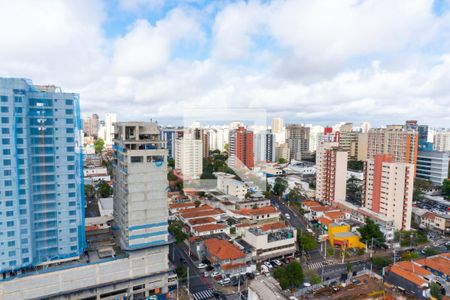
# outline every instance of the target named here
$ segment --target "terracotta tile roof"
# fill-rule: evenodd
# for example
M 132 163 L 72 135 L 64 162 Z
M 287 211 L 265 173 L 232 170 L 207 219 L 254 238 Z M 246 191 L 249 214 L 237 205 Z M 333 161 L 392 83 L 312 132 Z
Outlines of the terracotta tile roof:
M 202 217 L 204 218 L 200 218 L 188 220 L 188 223 L 191 225 L 197 225 L 210 223 L 214 223 L 217 221 L 214 218 L 210 217 Z
M 313 206 L 315 207 L 310 207 L 311 212 L 312 211 L 319 212 L 323 212 L 333 210 L 331 207 L 325 206 Z
M 225 240 L 215 238 L 211 238 L 204 241 L 205 246 L 207 250 L 211 255 L 216 257 L 221 260 L 225 260 L 229 259 L 231 260 L 235 259 L 244 258 L 245 256 L 244 252 L 241 251 L 239 247 Z
M 210 210 L 214 210 L 214 208 L 208 205 L 204 205 L 194 208 L 180 210 L 180 213 L 189 213 L 205 211 Z
M 215 209 L 213 210 L 209 210 L 197 212 L 181 213 L 181 216 L 186 219 L 211 216 L 222 214 L 224 213 L 224 211 L 219 209 Z
M 252 216 L 268 214 L 279 212 L 278 211 L 275 207 L 271 206 L 264 206 L 266 207 L 262 207 L 254 209 L 242 209 L 234 212 L 238 214 Z
M 426 213 L 421 217 L 424 218 L 431 220 L 434 220 L 436 216 L 435 214 L 431 212 L 428 212 Z
M 89 226 L 85 226 L 85 230 L 86 232 L 98 230 L 99 229 L 97 225 L 87 225 Z
M 435 256 L 425 258 L 416 260 L 417 263 L 427 267 L 434 270 L 441 272 L 447 275 L 450 275 L 450 258 L 443 256 L 439 255 L 435 255 Z
M 332 222 L 333 224 L 333 220 L 331 220 L 327 218 L 323 217 L 319 217 L 318 219 L 318 223 L 319 222 L 324 225 L 327 226 L 329 226 Z
M 336 219 L 343 218 L 345 217 L 345 213 L 341 211 L 328 211 L 330 212 L 326 212 L 325 215 L 331 219 Z
M 195 206 L 196 205 L 192 202 L 184 202 L 180 203 L 175 203 L 169 204 L 169 208 L 183 208 L 190 207 L 194 208 Z
M 234 226 L 239 228 L 242 227 L 249 227 L 252 225 L 248 224 L 242 223 L 241 224 L 237 224 Z
M 403 261 L 395 264 L 397 266 L 407 271 L 417 274 L 421 276 L 428 276 L 432 275 L 432 273 L 419 265 L 419 264 L 413 262 L 407 261 Z
M 402 268 L 395 265 L 394 265 L 390 268 L 390 272 L 394 273 L 403 278 L 413 283 L 418 286 L 421 286 L 428 283 L 428 282 L 412 272 L 402 269 Z
M 197 232 L 203 232 L 216 230 L 221 229 L 223 229 L 227 227 L 227 225 L 221 224 L 205 224 L 207 225 L 202 225 L 193 227 L 193 230 Z
M 230 270 L 238 268 L 246 267 L 248 265 L 245 263 L 238 263 L 234 264 L 228 264 L 221 266 L 221 269 L 224 270 Z
M 322 205 L 318 202 L 310 200 L 302 202 L 302 206 L 303 205 L 310 207 L 316 206 L 320 206 Z
M 281 222 L 277 222 L 277 223 L 266 224 L 261 226 L 260 229 L 263 231 L 277 230 L 278 229 L 285 228 L 286 226 L 285 224 Z

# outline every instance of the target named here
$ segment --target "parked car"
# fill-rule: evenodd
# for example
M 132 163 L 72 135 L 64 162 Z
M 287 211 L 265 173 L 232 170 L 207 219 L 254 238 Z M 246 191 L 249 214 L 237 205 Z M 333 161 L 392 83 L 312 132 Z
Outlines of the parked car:
M 266 261 L 265 263 L 264 261 L 264 265 L 269 269 L 273 268 L 272 264 L 270 262 Z
M 303 283 L 304 287 L 309 287 L 312 285 L 310 283 L 306 282 Z
M 202 269 L 202 268 L 206 268 L 208 266 L 206 264 L 202 263 L 201 263 L 197 265 L 197 268 Z
M 281 261 L 280 261 L 276 259 L 272 261 L 273 264 L 274 262 L 276 266 L 281 266 L 282 265 Z
M 206 271 L 202 273 L 203 277 L 205 277 L 205 278 L 209 276 L 209 273 Z
M 250 279 L 254 279 L 255 278 L 255 274 L 249 272 L 247 273 L 246 274 L 247 278 Z
M 206 269 L 207 271 L 211 271 L 214 270 L 214 267 L 213 267 L 209 265 L 207 265 Z
M 220 273 L 216 271 L 215 271 L 211 273 L 211 277 L 215 278 L 216 276 L 220 275 Z
M 290 217 L 289 213 L 285 213 L 285 218 L 288 220 L 290 220 L 291 217 Z
M 215 279 L 213 280 L 220 281 L 223 279 L 223 276 L 219 274 L 220 275 L 217 275 L 213 277 Z
M 230 278 L 228 278 L 226 277 L 219 281 L 219 284 L 224 285 L 230 284 L 231 282 Z

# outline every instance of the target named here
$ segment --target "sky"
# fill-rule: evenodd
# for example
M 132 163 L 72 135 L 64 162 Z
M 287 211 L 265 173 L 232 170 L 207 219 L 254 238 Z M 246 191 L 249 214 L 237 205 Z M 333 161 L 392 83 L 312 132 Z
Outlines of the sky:
M 369 122 L 376 127 L 385 124 L 401 124 L 409 118 L 434 127 L 450 127 L 450 0 L 294 0 L 253 1 L 195 0 L 87 0 L 67 1 L 45 0 L 36 1 L 0 0 L 0 76 L 31 78 L 35 84 L 56 84 L 65 91 L 79 93 L 83 114 L 114 112 L 120 120 L 147 120 L 151 118 L 170 123 L 176 122 L 189 109 L 204 108 L 221 110 L 228 108 L 265 109 L 269 117 L 278 115 L 288 122 L 330 125 L 339 122 Z

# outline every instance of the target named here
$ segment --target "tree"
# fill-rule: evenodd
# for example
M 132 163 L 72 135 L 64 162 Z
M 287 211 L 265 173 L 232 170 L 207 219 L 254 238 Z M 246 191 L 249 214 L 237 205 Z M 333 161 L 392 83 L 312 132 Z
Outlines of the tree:
M 354 160 L 350 160 L 349 159 L 347 168 L 350 170 L 357 171 L 362 171 L 364 166 L 364 162 L 362 161 Z
M 280 177 L 278 177 L 275 179 L 275 183 L 273 187 L 273 193 L 278 196 L 282 196 L 286 190 L 288 186 L 288 182 L 284 179 Z
M 313 285 L 321 283 L 321 278 L 317 273 L 313 273 L 310 278 L 311 285 L 312 283 Z
M 94 198 L 95 196 L 95 191 L 96 193 L 94 186 L 93 186 L 89 184 L 85 185 L 84 186 L 84 193 L 86 198 Z
M 258 204 L 256 202 L 252 207 L 252 209 L 257 209 L 258 208 Z
M 194 205 L 195 203 L 195 207 L 199 207 L 201 205 L 201 201 L 199 200 L 195 200 Z
M 289 201 L 297 201 L 301 199 L 302 197 L 301 191 L 299 187 L 298 188 L 297 186 L 290 190 L 287 196 Z
M 178 266 L 176 269 L 176 273 L 178 277 L 179 280 L 183 280 L 183 279 L 187 278 L 187 268 L 184 266 Z
M 430 295 L 439 300 L 441 300 L 443 295 L 442 291 L 442 287 L 438 284 L 437 283 L 433 283 L 430 288 Z
M 330 247 L 331 248 L 327 248 L 327 256 L 334 256 L 335 252 L 334 248 Z
M 449 198 L 450 198 L 450 179 L 446 179 L 443 181 L 442 192 L 443 194 Z
M 301 234 L 299 235 L 297 235 L 297 240 L 299 245 L 299 249 L 306 251 L 310 251 L 318 247 L 317 242 L 313 235 L 309 233 L 305 232 L 301 232 Z
M 278 281 L 282 289 L 292 288 L 300 286 L 303 282 L 304 278 L 303 270 L 299 262 L 294 261 L 286 266 L 277 268 L 273 274 L 274 278 Z
M 168 158 L 167 163 L 168 167 L 175 168 L 175 160 L 172 158 Z
M 98 154 L 100 154 L 102 151 L 104 146 L 104 142 L 105 143 L 103 139 L 100 138 L 96 140 L 94 144 L 95 153 Z
M 283 158 L 279 158 L 278 161 L 279 164 L 283 164 L 287 163 L 287 160 Z
M 347 262 L 346 267 L 347 272 L 350 273 L 352 272 L 352 264 L 349 262 Z
M 401 258 L 402 258 L 403 261 L 407 261 L 416 259 L 420 256 L 419 255 L 418 253 L 414 251 L 410 252 L 411 251 L 407 251 L 403 253 Z
M 245 194 L 245 199 L 247 199 L 251 197 L 252 193 L 250 191 L 246 191 L 248 192 Z
M 176 181 L 178 179 L 176 175 L 174 174 L 172 173 L 174 172 L 169 172 L 167 176 L 168 181 Z
M 230 230 L 230 234 L 234 234 L 232 235 L 236 234 L 236 227 L 231 227 Z
M 378 268 L 376 269 L 381 269 L 391 264 L 392 263 L 391 259 L 390 259 L 386 257 L 373 257 L 371 260 L 372 263 L 374 267 Z
M 365 222 L 365 226 L 358 228 L 358 230 L 361 235 L 361 240 L 368 245 L 368 243 L 372 243 L 372 239 L 374 247 L 381 247 L 385 244 L 385 240 L 384 235 L 379 229 L 379 225 L 375 223 L 372 219 L 368 218 L 366 218 Z
M 423 251 L 425 252 L 425 256 L 433 256 L 438 254 L 439 252 L 434 248 L 427 248 Z
M 107 183 L 103 181 L 102 181 L 97 185 L 97 189 L 99 194 L 101 198 L 107 198 L 111 196 L 113 191 L 112 190 L 111 186 Z
M 181 221 L 177 220 L 177 221 L 170 222 L 169 226 L 168 227 L 168 231 L 174 236 L 177 243 L 183 242 L 189 236 L 181 229 L 183 228 L 183 224 Z

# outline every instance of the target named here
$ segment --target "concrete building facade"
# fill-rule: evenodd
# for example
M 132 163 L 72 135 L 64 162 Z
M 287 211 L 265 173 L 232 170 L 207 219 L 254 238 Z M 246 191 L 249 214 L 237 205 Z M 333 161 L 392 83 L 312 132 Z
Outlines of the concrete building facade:
M 176 139 L 175 144 L 175 168 L 181 171 L 184 178 L 194 179 L 198 179 L 202 173 L 203 169 L 203 146 L 202 142 L 203 134 L 202 130 L 198 129 L 185 129 L 183 137 Z
M 254 167 L 255 160 L 254 157 L 254 136 L 253 132 L 248 130 L 241 126 L 236 129 L 230 131 L 229 138 L 229 159 L 232 166 L 236 164 L 235 158 L 239 160 L 247 167 L 251 169 Z
M 291 124 L 286 127 L 286 142 L 290 150 L 290 158 L 298 161 L 310 158 L 311 154 L 309 151 L 309 144 L 310 128 L 302 125 L 296 124 Z
M 414 165 L 410 163 L 396 163 L 391 155 L 376 155 L 374 159 L 367 160 L 364 164 L 364 172 L 362 194 L 362 205 L 366 208 L 379 214 L 386 217 L 387 220 L 392 220 L 395 230 L 409 230 L 411 225 L 413 187 L 414 169 Z
M 442 185 L 444 179 L 448 179 L 450 152 L 424 151 L 419 151 L 418 156 L 416 168 L 416 177 L 422 179 L 426 180 L 430 180 L 434 185 Z
M 342 202 L 346 200 L 346 189 L 347 167 L 348 154 L 340 149 L 337 142 L 323 142 L 319 147 L 316 158 L 317 169 L 316 178 L 316 199 L 322 202 L 329 204 L 333 203 L 335 201 Z

